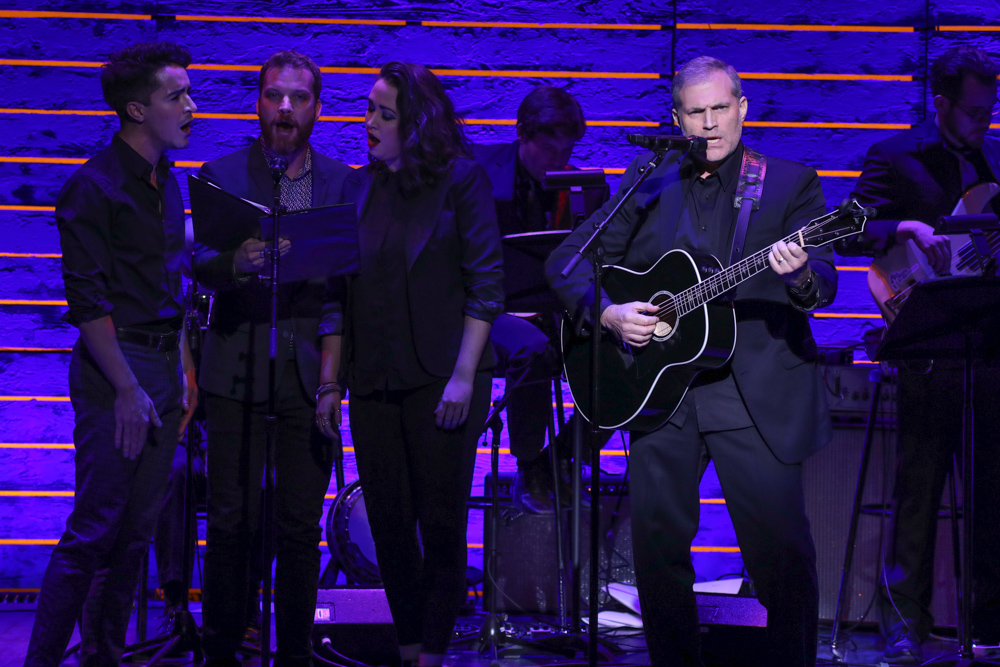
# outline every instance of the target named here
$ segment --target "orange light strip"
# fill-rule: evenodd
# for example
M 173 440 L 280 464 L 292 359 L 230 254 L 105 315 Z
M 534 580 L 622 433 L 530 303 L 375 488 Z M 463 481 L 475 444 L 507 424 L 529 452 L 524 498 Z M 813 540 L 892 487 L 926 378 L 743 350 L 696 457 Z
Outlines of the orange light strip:
M 908 26 L 889 26 L 817 25 L 771 24 L 698 24 L 678 23 L 675 29 L 682 30 L 747 30 L 770 31 L 821 32 L 866 32 L 889 33 L 910 33 L 915 32 L 915 28 Z
M 152 20 L 152 15 L 130 14 L 95 13 L 75 12 L 43 11 L 7 10 L 0 10 L 0 18 L 68 18 L 91 19 L 122 20 Z
M 740 77 L 749 80 L 792 80 L 815 81 L 873 81 L 896 82 L 912 82 L 915 78 L 911 75 L 886 75 L 852 74 L 818 73 L 814 74 L 800 73 L 773 73 L 739 72 Z
M 21 205 L 0 205 L 0 210 L 15 211 L 52 212 L 56 211 L 54 206 L 43 206 Z
M 178 21 L 246 23 L 308 24 L 329 25 L 358 25 L 381 26 L 406 26 L 407 22 L 403 20 L 338 19 L 325 18 L 287 17 L 257 17 L 223 16 L 181 15 L 177 15 L 173 18 Z
M 861 171 L 837 170 L 817 170 L 817 174 L 821 177 L 853 178 L 857 178 L 861 176 Z
M 740 553 L 739 547 L 723 547 L 701 546 L 691 546 L 691 552 L 696 553 Z
M 0 443 L 0 449 L 8 448 L 15 449 L 74 449 L 74 445 L 71 443 Z
M 913 125 L 906 123 L 863 123 L 841 122 L 804 122 L 762 121 L 744 121 L 744 127 L 794 128 L 812 129 L 865 129 L 888 130 L 904 130 L 911 129 Z
M 1000 32 L 1000 26 L 971 26 L 953 25 L 951 26 L 936 26 L 934 30 L 944 32 Z
M 662 30 L 664 26 L 653 24 L 597 24 L 575 23 L 539 23 L 517 22 L 487 22 L 465 21 L 421 21 L 420 25 L 424 27 L 462 27 L 485 28 L 511 28 L 534 29 L 584 29 L 607 30 L 656 31 Z
M 498 77 L 509 78 L 570 78 L 593 79 L 660 79 L 661 75 L 657 73 L 633 72 L 596 72 L 574 71 L 557 71 L 487 70 L 446 69 L 430 69 L 438 76 Z
M 22 491 L 0 490 L 0 497 L 74 497 L 75 493 L 72 491 Z
M 38 60 L 19 59 L 0 59 L 0 65 L 15 66 L 39 66 L 62 67 L 97 68 L 103 67 L 101 62 L 81 61 Z
M 849 313 L 812 313 L 812 316 L 816 318 L 839 319 L 880 319 L 883 317 L 879 314 Z
M 911 128 L 912 124 L 900 123 L 803 122 L 795 121 L 744 121 L 744 127 L 753 127 L 799 129 L 844 129 L 903 130 Z M 88 110 L 60 110 L 0 108 L 0 113 L 19 114 L 82 115 L 114 115 L 112 111 Z M 592 120 L 585 123 L 589 127 L 642 127 L 655 128 L 673 126 L 668 122 L 617 120 Z M 213 120 L 257 120 L 257 115 L 250 113 L 229 113 L 199 112 L 193 115 L 198 119 Z M 17 156 L 0 158 L 0 162 L 23 162 L 81 164 L 86 160 L 81 158 L 21 158 Z M 510 126 L 516 125 L 516 119 L 491 119 L 465 118 L 465 125 Z M 364 123 L 364 116 L 339 116 L 320 116 L 318 120 L 323 122 Z M 989 126 L 995 129 L 1000 128 L 1000 123 Z
M 0 252 L 0 258 L 61 258 L 62 254 L 52 253 L 8 253 Z
M 70 397 L 66 396 L 0 396 L 0 402 L 26 402 L 30 401 L 47 402 L 70 402 Z
M 0 347 L 0 353 L 69 353 L 73 350 L 70 348 L 42 348 L 20 347 Z
M 86 158 L 69 158 L 47 157 L 30 157 L 10 156 L 8 157 L 0 157 L 0 163 L 38 164 L 69 164 L 78 165 L 86 162 Z
M 839 271 L 844 271 L 867 272 L 870 268 L 863 266 L 838 266 L 835 268 Z
M 0 546 L 41 546 L 58 545 L 59 539 L 0 539 Z M 0 593 L 5 592 L 38 592 L 39 589 L 2 589 Z M 471 543 L 467 543 L 467 549 L 480 549 L 484 548 L 484 544 Z M 328 547 L 327 541 L 323 540 L 318 543 L 318 547 Z M 207 546 L 206 540 L 197 540 L 198 546 Z M 711 547 L 707 547 L 703 549 L 714 549 Z M 728 547 L 724 547 L 721 549 L 728 549 Z
M 21 305 L 44 306 L 68 306 L 67 301 L 47 300 L 27 300 L 5 299 L 0 299 L 0 306 L 7 305 L 12 306 Z
M 60 110 L 38 109 L 0 108 L 0 113 L 11 114 L 27 114 L 50 115 L 74 115 L 97 116 L 107 116 L 114 115 L 115 112 L 110 110 L 106 111 L 100 110 Z
M 704 499 L 700 499 L 700 504 L 724 504 L 727 502 L 723 499 L 719 498 L 706 498 Z
M 661 79 L 660 73 L 632 72 L 547 71 L 500 70 L 436 69 L 430 70 L 439 76 L 497 77 L 502 78 L 571 78 L 594 79 Z M 103 64 L 99 62 L 15 59 L 0 59 L 0 65 L 15 66 L 100 68 Z M 259 72 L 260 65 L 246 65 L 193 63 L 187 68 L 193 70 Z M 335 74 L 377 74 L 380 69 L 372 67 L 320 67 L 321 72 Z M 101 112 L 106 116 L 114 112 Z
M 780 31 L 909 33 L 915 32 L 915 28 L 910 26 L 809 25 L 781 24 L 703 24 L 681 23 L 676 25 L 677 30 L 753 30 Z M 180 15 L 173 15 L 173 20 L 192 22 L 263 23 L 331 25 L 360 25 L 405 27 L 409 23 L 405 20 L 349 19 L 304 17 Z M 658 31 L 671 27 L 654 24 L 533 23 L 527 22 L 440 21 L 417 21 L 421 27 L 466 27 L 489 28 L 564 29 Z M 44 11 L 1 10 L 0 18 L 65 18 L 123 20 L 152 20 L 153 15 Z M 977 26 L 937 26 L 937 30 L 967 31 L 990 30 L 996 28 Z

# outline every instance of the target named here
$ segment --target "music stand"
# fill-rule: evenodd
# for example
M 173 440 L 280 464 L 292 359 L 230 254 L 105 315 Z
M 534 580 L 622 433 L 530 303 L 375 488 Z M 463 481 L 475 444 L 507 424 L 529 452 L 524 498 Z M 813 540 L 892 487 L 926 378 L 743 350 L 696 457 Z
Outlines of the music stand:
M 958 629 L 960 647 L 958 659 L 939 659 L 923 663 L 961 666 L 999 664 L 995 662 L 974 657 L 971 630 L 973 545 L 974 541 L 973 468 L 974 443 L 973 360 L 996 357 L 1000 347 L 1000 278 L 972 276 L 944 278 L 922 282 L 914 286 L 894 321 L 889 327 L 875 357 L 876 361 L 893 361 L 913 359 L 960 359 L 964 360 L 963 445 L 963 516 L 964 529 Z

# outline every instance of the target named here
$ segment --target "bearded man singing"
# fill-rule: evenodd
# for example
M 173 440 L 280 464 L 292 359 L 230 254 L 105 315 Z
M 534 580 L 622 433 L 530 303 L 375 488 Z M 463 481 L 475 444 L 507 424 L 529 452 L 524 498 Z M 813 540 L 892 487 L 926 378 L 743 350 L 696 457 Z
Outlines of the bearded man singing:
M 264 417 L 267 411 L 270 322 L 270 284 L 256 276 L 267 272 L 264 241 L 250 238 L 235 251 L 220 254 L 201 245 L 195 248 L 195 275 L 200 284 L 216 291 L 199 382 L 206 396 L 208 443 L 208 526 L 205 565 L 204 648 L 209 665 L 239 665 L 235 654 L 245 634 L 249 606 L 256 606 L 256 600 L 249 596 L 253 535 L 258 523 L 265 445 Z M 332 441 L 322 434 L 313 419 L 320 362 L 318 328 L 326 281 L 321 279 L 280 285 L 279 296 L 275 412 L 278 420 L 276 448 L 276 557 L 275 592 L 277 651 L 275 665 L 312 665 L 310 638 L 319 576 L 322 507 L 332 468 Z M 273 201 L 273 184 L 268 165 L 277 156 L 287 159 L 288 167 L 280 182 L 282 206 L 290 211 L 351 201 L 351 168 L 311 148 L 308 138 L 320 113 L 321 72 L 311 58 L 292 51 L 281 51 L 270 57 L 261 69 L 256 107 L 262 134 L 250 146 L 205 164 L 199 174 L 235 195 L 270 206 Z

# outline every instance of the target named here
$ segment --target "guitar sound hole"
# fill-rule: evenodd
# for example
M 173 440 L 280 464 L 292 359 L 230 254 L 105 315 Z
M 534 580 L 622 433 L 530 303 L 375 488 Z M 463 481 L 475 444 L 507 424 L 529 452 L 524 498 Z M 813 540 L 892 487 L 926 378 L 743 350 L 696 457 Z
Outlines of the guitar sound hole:
M 653 339 L 659 342 L 663 342 L 673 336 L 676 330 L 677 320 L 676 313 L 671 312 L 659 313 L 659 320 L 655 327 L 653 335 Z M 649 302 L 659 306 L 667 302 L 672 295 L 668 292 L 660 292 L 653 296 Z

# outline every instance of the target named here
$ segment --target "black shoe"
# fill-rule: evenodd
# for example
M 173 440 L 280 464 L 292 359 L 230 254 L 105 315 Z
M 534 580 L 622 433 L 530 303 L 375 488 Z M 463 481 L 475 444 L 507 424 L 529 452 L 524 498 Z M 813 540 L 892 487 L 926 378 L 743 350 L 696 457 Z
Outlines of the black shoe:
M 915 633 L 903 626 L 895 630 L 885 642 L 884 659 L 886 663 L 896 665 L 918 664 L 923 662 L 923 653 L 920 645 L 921 641 Z
M 520 512 L 528 514 L 549 514 L 553 512 L 551 496 L 551 474 L 544 458 L 540 457 L 519 468 L 514 478 L 511 492 L 514 506 Z

